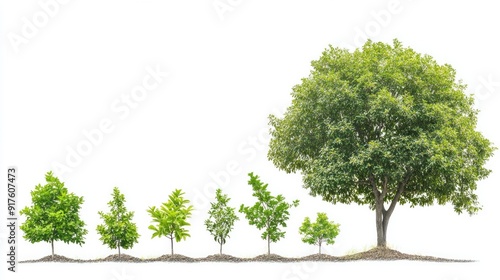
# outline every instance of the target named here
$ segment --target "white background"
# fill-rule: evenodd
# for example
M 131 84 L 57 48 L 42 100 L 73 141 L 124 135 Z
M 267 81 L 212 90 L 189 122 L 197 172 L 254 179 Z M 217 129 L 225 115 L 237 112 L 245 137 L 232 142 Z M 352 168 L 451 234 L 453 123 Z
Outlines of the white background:
M 97 210 L 106 211 L 113 187 L 117 185 L 125 195 L 141 236 L 137 245 L 124 253 L 139 257 L 156 257 L 170 252 L 169 239 L 151 239 L 150 222 L 146 209 L 165 201 L 173 189 L 182 188 L 197 210 L 192 217 L 191 239 L 175 244 L 175 252 L 195 258 L 217 253 L 218 247 L 203 225 L 215 185 L 219 185 L 232 199 L 232 206 L 254 203 L 247 174 L 252 171 L 260 176 L 274 194 L 282 193 L 288 200 L 301 199 L 300 207 L 292 209 L 286 237 L 271 247 L 273 253 L 293 257 L 316 253 L 316 247 L 303 244 L 297 231 L 305 216 L 313 217 L 321 210 L 342 227 L 334 246 L 324 249 L 329 254 L 340 255 L 368 249 L 376 243 L 374 213 L 365 206 L 349 205 L 332 205 L 310 196 L 302 186 L 300 175 L 279 171 L 267 160 L 268 114 L 282 114 L 291 101 L 291 88 L 310 72 L 310 61 L 317 59 L 329 44 L 350 49 L 361 46 L 367 38 L 390 43 L 395 37 L 418 52 L 431 55 L 440 63 L 450 63 L 457 71 L 457 78 L 469 86 L 467 92 L 476 94 L 476 106 L 479 110 L 478 129 L 497 145 L 500 141 L 498 129 L 500 78 L 497 30 L 500 22 L 494 1 L 355 1 L 246 1 L 242 0 L 168 1 L 1 1 L 0 119 L 1 169 L 3 179 L 8 165 L 19 167 L 18 209 L 30 204 L 30 191 L 39 183 L 44 183 L 44 174 L 52 169 L 71 191 L 85 199 L 80 213 L 89 231 L 83 247 L 56 242 L 56 253 L 72 258 L 99 258 L 115 253 L 101 243 L 95 229 L 100 222 Z M 451 205 L 420 208 L 398 206 L 389 224 L 388 241 L 392 248 L 408 253 L 481 260 L 479 264 L 468 265 L 404 264 L 418 272 L 433 271 L 435 279 L 466 279 L 494 260 L 499 248 L 498 235 L 499 159 L 496 155 L 487 164 L 493 171 L 489 178 L 479 183 L 478 195 L 484 209 L 475 216 L 456 215 Z M 236 256 L 251 257 L 265 253 L 267 245 L 241 215 L 223 252 Z M 50 244 L 44 243 L 32 244 L 23 240 L 19 231 L 19 256 L 21 260 L 36 259 L 50 254 Z M 85 132 L 95 132 L 103 120 L 111 126 L 78 162 L 73 156 L 87 142 Z M 170 75 L 159 79 L 158 87 L 148 91 L 138 100 L 135 91 L 150 74 L 147 69 L 157 69 Z M 86 275 L 90 269 L 61 265 L 21 265 L 19 270 L 36 275 L 53 269 L 80 269 L 80 275 Z M 146 279 L 148 271 L 162 270 L 161 266 L 129 267 L 134 279 Z M 240 266 L 250 271 L 273 269 L 272 265 L 245 264 Z M 114 273 L 97 270 L 93 276 L 102 279 L 119 279 Z M 292 264 L 276 265 L 274 278 L 283 276 Z M 1 227 L 1 253 L 6 252 L 7 228 Z M 210 273 L 212 266 L 200 265 L 193 273 Z M 353 264 L 337 264 L 339 271 L 349 272 Z M 227 279 L 240 270 L 228 265 Z M 321 273 L 308 273 L 310 279 L 320 279 Z M 180 272 L 186 265 L 169 265 Z M 125 98 L 131 98 L 133 104 L 126 106 Z M 1 209 L 6 208 L 3 190 Z M 121 265 L 109 265 L 116 270 Z

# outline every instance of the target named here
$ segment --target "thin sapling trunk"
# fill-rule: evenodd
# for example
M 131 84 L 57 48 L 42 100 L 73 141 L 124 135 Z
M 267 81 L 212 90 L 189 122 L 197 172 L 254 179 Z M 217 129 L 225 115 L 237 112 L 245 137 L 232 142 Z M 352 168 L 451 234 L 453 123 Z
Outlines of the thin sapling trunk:
M 173 235 L 170 239 L 171 243 L 171 256 L 175 255 L 174 254 L 174 249 L 173 245 L 174 247 L 173 239 Z
M 51 243 L 52 255 L 52 259 L 54 259 L 54 241 L 52 238 Z

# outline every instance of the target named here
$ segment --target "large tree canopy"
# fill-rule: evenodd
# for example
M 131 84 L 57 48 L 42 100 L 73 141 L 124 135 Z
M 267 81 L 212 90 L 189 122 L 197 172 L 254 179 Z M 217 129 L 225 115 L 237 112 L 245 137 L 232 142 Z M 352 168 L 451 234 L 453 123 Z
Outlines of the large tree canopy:
M 352 52 L 331 46 L 325 50 L 319 60 L 313 61 L 310 75 L 292 89 L 293 102 L 282 118 L 270 115 L 271 139 L 268 157 L 277 167 L 288 172 L 302 171 L 304 187 L 314 196 L 319 195 L 328 202 L 367 205 L 376 210 L 378 245 L 385 246 L 388 221 L 397 203 L 421 206 L 451 203 L 458 214 L 464 211 L 472 214 L 480 209 L 476 193 L 477 181 L 486 177 L 491 172 L 483 166 L 493 153 L 492 144 L 476 130 L 477 112 L 473 107 L 473 97 L 465 94 L 466 85 L 456 81 L 456 71 L 449 65 L 439 65 L 430 55 L 422 55 L 394 40 L 393 45 L 368 41 L 363 47 Z

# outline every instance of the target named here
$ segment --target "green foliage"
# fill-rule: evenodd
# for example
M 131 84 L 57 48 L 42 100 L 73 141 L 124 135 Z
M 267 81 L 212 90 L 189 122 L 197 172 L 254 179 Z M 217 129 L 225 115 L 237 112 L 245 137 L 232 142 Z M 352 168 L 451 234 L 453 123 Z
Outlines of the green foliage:
M 84 199 L 69 192 L 63 183 L 50 171 L 45 174 L 46 184 L 43 186 L 38 184 L 32 192 L 31 190 L 32 206 L 21 209 L 20 214 L 26 216 L 26 220 L 19 228 L 24 231 L 24 238 L 32 243 L 43 241 L 52 243 L 52 255 L 54 255 L 53 241 L 62 241 L 66 243 L 75 243 L 80 245 L 84 244 L 84 237 L 88 231 L 84 228 L 85 224 L 79 217 L 79 211 Z
M 107 213 L 100 211 L 98 213 L 105 224 L 97 225 L 97 231 L 101 236 L 100 240 L 111 249 L 116 249 L 117 247 L 119 251 L 119 255 L 121 255 L 120 248 L 128 249 L 133 247 L 134 244 L 138 242 L 139 234 L 138 235 L 136 223 L 131 222 L 135 212 L 128 212 L 124 204 L 125 202 L 125 198 L 123 194 L 121 194 L 118 188 L 114 186 L 112 196 L 112 200 L 107 203 L 111 211 Z
M 287 203 L 282 195 L 272 196 L 270 192 L 267 190 L 268 184 L 264 184 L 257 175 L 249 173 L 250 178 L 248 182 L 253 188 L 253 196 L 257 198 L 257 202 L 252 206 L 241 205 L 239 212 L 244 213 L 249 222 L 250 225 L 255 225 L 259 230 L 264 229 L 262 233 L 261 238 L 268 241 L 268 255 L 270 252 L 270 243 L 278 241 L 285 236 L 285 232 L 280 227 L 286 227 L 286 222 L 289 218 L 289 208 L 298 206 L 299 202 L 297 199 L 291 203 Z
M 368 41 L 363 47 L 352 52 L 329 46 L 318 60 L 312 62 L 313 71 L 293 88 L 293 101 L 282 119 L 270 115 L 271 136 L 268 158 L 279 168 L 288 172 L 302 171 L 304 185 L 313 196 L 320 195 L 326 202 L 354 203 L 376 207 L 376 199 L 414 206 L 451 203 L 458 214 L 464 211 L 473 214 L 480 209 L 476 193 L 477 181 L 486 178 L 491 172 L 483 166 L 495 151 L 492 143 L 476 130 L 478 111 L 473 108 L 473 96 L 465 95 L 466 85 L 456 81 L 456 71 L 449 65 L 439 65 L 430 55 L 422 55 L 394 40 L 393 45 Z
M 226 204 L 229 202 L 230 198 L 228 198 L 226 194 L 222 194 L 222 190 L 220 188 L 216 190 L 216 202 L 211 204 L 211 208 L 208 213 L 210 217 L 205 221 L 205 225 L 207 229 L 214 238 L 214 240 L 220 244 L 220 254 L 222 254 L 222 245 L 226 243 L 227 239 L 231 236 L 228 235 L 233 228 L 235 221 L 239 220 L 235 213 L 235 208 L 230 207 Z
M 183 198 L 184 193 L 181 189 L 176 189 L 169 196 L 169 200 L 162 204 L 160 208 L 153 206 L 147 210 L 153 219 L 153 223 L 157 225 L 150 225 L 148 228 L 153 231 L 152 238 L 157 237 L 165 236 L 171 240 L 171 253 L 173 256 L 173 240 L 179 242 L 191 236 L 186 228 L 191 224 L 186 221 L 191 215 L 193 208 L 191 205 L 187 205 L 190 201 Z
M 305 243 L 319 246 L 319 252 L 321 255 L 321 247 L 324 242 L 328 245 L 333 245 L 335 239 L 339 233 L 339 224 L 336 224 L 332 221 L 328 221 L 327 213 L 317 213 L 317 217 L 315 222 L 311 224 L 310 218 L 307 216 L 299 229 L 299 233 L 303 236 L 302 241 Z

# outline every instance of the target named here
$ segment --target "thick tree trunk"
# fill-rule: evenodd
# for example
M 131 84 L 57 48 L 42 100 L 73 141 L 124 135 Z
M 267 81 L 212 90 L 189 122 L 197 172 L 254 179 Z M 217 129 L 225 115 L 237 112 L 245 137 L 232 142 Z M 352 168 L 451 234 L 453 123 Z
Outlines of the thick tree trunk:
M 118 251 L 119 259 L 121 259 L 121 255 L 120 246 L 118 246 Z
M 222 255 L 222 243 L 220 243 L 220 255 Z
M 321 241 L 319 244 L 319 255 L 321 255 Z
M 403 180 L 397 185 L 397 189 L 395 194 L 388 209 L 386 210 L 384 205 L 384 201 L 386 196 L 388 192 L 388 179 L 389 178 L 385 177 L 382 184 L 382 192 L 377 187 L 373 176 L 370 177 L 370 181 L 373 188 L 373 192 L 375 199 L 376 226 L 377 234 L 377 247 L 387 247 L 387 230 L 389 221 L 392 214 L 401 196 L 405 190 L 406 185 L 410 179 L 411 175 L 411 172 L 408 172 Z
M 377 202 L 376 211 L 376 219 L 377 241 L 377 246 L 380 247 L 386 247 L 387 243 L 387 227 L 390 216 L 384 208 L 383 201 L 381 202 Z
M 51 243 L 52 255 L 52 259 L 54 259 L 54 241 L 52 238 Z

